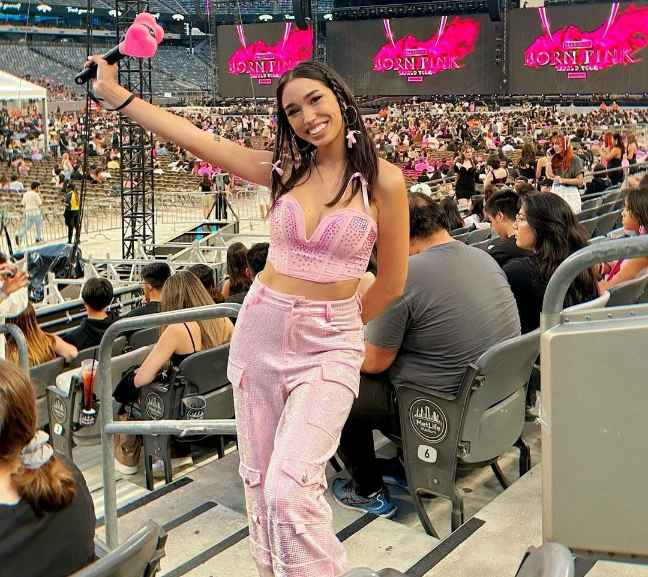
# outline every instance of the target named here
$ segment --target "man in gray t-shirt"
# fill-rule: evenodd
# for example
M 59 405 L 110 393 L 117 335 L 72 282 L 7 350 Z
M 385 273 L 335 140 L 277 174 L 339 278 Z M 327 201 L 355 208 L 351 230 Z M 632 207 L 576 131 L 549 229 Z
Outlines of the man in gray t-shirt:
M 380 316 L 367 324 L 367 365 L 372 359 L 393 360 L 386 368 L 389 379 L 394 385 L 405 382 L 420 384 L 445 393 L 456 393 L 466 367 L 490 347 L 506 339 L 520 334 L 520 324 L 516 304 L 505 274 L 493 258 L 484 251 L 454 240 L 444 231 L 442 242 L 430 246 L 410 257 L 407 283 L 403 296 Z
M 520 323 L 516 303 L 504 272 L 488 253 L 455 240 L 449 234 L 445 214 L 436 202 L 422 194 L 410 194 L 410 253 L 408 275 L 404 294 L 379 317 L 369 322 L 366 332 L 366 353 L 362 372 L 381 375 L 376 380 L 364 378 L 361 382 L 360 393 L 342 433 L 340 454 L 351 474 L 352 481 L 336 480 L 333 486 L 333 494 L 343 505 L 383 516 L 392 516 L 394 509 L 382 481 L 382 472 L 374 454 L 372 430 L 377 429 L 398 434 L 398 418 L 394 400 L 393 385 L 406 382 L 418 384 L 444 393 L 456 394 L 467 366 L 493 345 L 520 334 Z

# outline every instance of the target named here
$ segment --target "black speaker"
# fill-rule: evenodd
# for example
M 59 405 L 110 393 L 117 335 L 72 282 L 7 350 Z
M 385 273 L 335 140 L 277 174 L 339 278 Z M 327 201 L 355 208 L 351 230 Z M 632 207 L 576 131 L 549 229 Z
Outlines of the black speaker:
M 297 27 L 302 30 L 306 30 L 310 26 L 312 19 L 311 0 L 293 0 L 293 11 Z
M 503 2 L 507 0 L 488 0 L 488 9 L 491 22 L 497 22 L 501 21 L 502 1 Z

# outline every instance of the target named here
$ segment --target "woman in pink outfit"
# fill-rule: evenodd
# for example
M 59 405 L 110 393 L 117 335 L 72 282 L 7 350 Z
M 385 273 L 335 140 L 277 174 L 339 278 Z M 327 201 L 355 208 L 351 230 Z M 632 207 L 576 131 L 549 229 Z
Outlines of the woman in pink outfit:
M 99 69 L 94 91 L 111 110 L 117 108 L 165 141 L 172 141 L 227 172 L 272 189 L 270 245 L 266 268 L 256 278 L 245 299 L 231 343 L 228 374 L 234 388 L 240 457 L 240 473 L 244 482 L 250 529 L 250 547 L 261 577 L 337 577 L 349 569 L 344 549 L 331 527 L 331 510 L 324 497 L 326 463 L 336 450 L 342 428 L 358 390 L 364 350 L 362 326 L 400 296 L 405 284 L 408 250 L 408 208 L 405 185 L 400 169 L 378 158 L 355 101 L 342 79 L 332 69 L 315 62 L 304 62 L 282 76 L 277 89 L 277 131 L 274 151 L 252 150 L 204 131 L 183 119 L 136 98 L 117 83 L 115 69 L 98 56 L 91 57 Z M 378 245 L 378 275 L 361 298 L 357 290 L 376 241 Z

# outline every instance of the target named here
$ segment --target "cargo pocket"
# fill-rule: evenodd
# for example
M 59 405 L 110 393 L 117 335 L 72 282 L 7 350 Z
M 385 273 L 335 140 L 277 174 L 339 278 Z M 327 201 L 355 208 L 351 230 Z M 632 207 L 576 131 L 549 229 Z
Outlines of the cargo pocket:
M 267 516 L 264 500 L 263 491 L 261 486 L 262 476 L 260 471 L 248 467 L 244 464 L 240 462 L 239 469 L 239 473 L 244 485 L 249 526 L 249 544 L 251 553 L 254 559 L 258 562 L 264 565 L 271 565 L 271 557 L 269 544 Z
M 314 397 L 317 401 L 308 413 L 307 423 L 327 433 L 331 439 L 337 443 L 344 425 L 347 419 L 359 386 L 359 372 L 352 367 L 341 363 L 323 363 L 321 381 L 312 383 Z
M 305 572 L 298 574 L 310 577 L 334 577 L 334 565 L 331 561 L 332 553 L 334 558 L 343 552 L 337 551 L 337 545 L 331 525 L 332 513 L 324 494 L 326 483 L 324 465 L 290 459 L 286 459 L 280 467 L 285 480 L 273 505 L 275 510 L 270 522 L 271 541 L 273 545 L 275 572 L 280 575 L 287 574 L 292 575 L 298 567 Z

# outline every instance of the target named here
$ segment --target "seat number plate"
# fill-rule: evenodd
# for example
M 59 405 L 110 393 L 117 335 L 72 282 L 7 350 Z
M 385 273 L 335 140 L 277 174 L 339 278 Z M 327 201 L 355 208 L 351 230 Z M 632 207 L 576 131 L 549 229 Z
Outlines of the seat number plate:
M 437 450 L 433 447 L 425 445 L 418 445 L 418 458 L 423 461 L 429 463 L 435 463 L 437 460 Z

